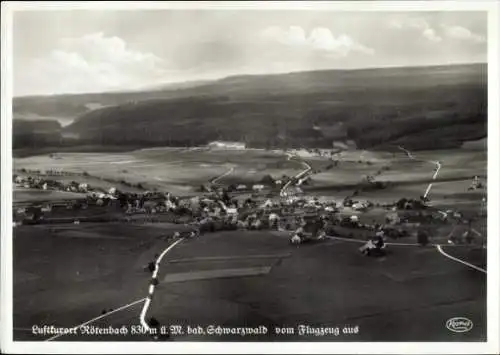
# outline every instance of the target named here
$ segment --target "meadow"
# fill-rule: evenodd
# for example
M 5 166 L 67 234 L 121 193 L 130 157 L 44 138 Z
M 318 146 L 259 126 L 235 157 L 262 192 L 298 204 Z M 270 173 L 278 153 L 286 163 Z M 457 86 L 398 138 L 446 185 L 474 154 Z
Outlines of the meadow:
M 84 180 L 91 184 L 106 187 L 115 186 L 129 192 L 131 187 L 123 186 L 116 186 L 122 181 L 132 184 L 132 191 L 137 193 L 137 184 L 141 184 L 143 189 L 167 191 L 177 195 L 192 195 L 199 191 L 200 185 L 220 176 L 227 172 L 232 168 L 231 179 L 248 183 L 258 183 L 265 176 L 269 174 L 278 178 L 284 174 L 294 175 L 303 170 L 301 165 L 292 161 L 288 161 L 284 154 L 259 150 L 231 151 L 214 151 L 168 148 L 161 149 L 146 149 L 123 153 L 63 153 L 57 154 L 61 159 L 54 159 L 47 155 L 43 155 L 14 159 L 14 169 L 19 170 L 24 168 L 35 170 L 60 170 L 87 174 L 91 176 L 65 177 L 61 180 Z M 97 177 L 107 179 L 102 183 Z M 114 184 L 109 181 L 114 180 Z

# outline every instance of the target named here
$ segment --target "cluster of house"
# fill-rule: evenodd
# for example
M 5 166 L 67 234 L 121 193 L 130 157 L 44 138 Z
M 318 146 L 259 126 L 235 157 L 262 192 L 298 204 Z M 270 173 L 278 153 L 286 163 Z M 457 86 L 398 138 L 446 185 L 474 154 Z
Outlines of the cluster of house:
M 15 187 L 20 188 L 24 188 L 48 190 L 53 190 L 85 193 L 89 191 L 89 185 L 86 183 L 80 183 L 73 181 L 66 183 L 50 179 L 45 178 L 38 176 L 33 177 L 29 175 L 27 176 L 18 175 L 14 175 L 13 180 Z
M 30 169 L 22 168 L 17 170 L 20 174 L 29 175 L 34 175 L 39 176 L 43 175 L 48 176 L 86 176 L 89 174 L 85 172 L 68 171 L 64 170 L 61 168 L 49 168 L 44 170 L 36 169 Z
M 240 184 L 224 188 L 213 188 L 202 196 L 187 198 L 180 198 L 167 193 L 157 192 L 133 193 L 120 191 L 113 187 L 105 191 L 94 189 L 86 183 L 71 182 L 64 183 L 38 177 L 24 176 L 15 176 L 14 181 L 17 185 L 29 188 L 49 189 L 85 193 L 85 199 L 66 204 L 67 209 L 85 209 L 92 205 L 105 207 L 113 206 L 128 215 L 137 214 L 155 215 L 168 212 L 184 216 L 201 229 L 215 230 L 226 229 L 258 229 L 269 228 L 287 230 L 294 230 L 311 224 L 304 219 L 312 220 L 314 226 L 319 217 L 331 225 L 338 225 L 351 228 L 363 228 L 371 230 L 378 227 L 374 224 L 362 224 L 358 213 L 367 211 L 375 206 L 372 202 L 355 200 L 346 197 L 343 201 L 323 200 L 313 197 L 290 195 L 280 199 L 262 199 L 262 195 L 244 200 L 229 196 L 228 192 L 248 189 L 247 185 Z M 426 201 L 403 198 L 394 203 L 380 206 L 389 210 L 385 217 L 385 224 L 393 226 L 411 222 L 401 211 L 410 210 L 421 210 L 426 208 Z M 45 204 L 34 208 L 19 208 L 15 213 L 36 219 L 52 212 L 52 204 Z M 435 219 L 461 218 L 459 214 L 451 210 L 446 212 L 438 211 L 430 216 Z M 260 184 L 251 190 L 260 191 L 265 188 L 265 184 Z M 75 223 L 79 222 L 79 215 L 75 214 Z M 404 231 L 400 230 L 396 236 L 404 235 Z
M 474 176 L 472 180 L 471 184 L 468 189 L 469 191 L 472 190 L 476 190 L 482 188 L 483 188 L 483 184 L 480 181 L 478 176 Z
M 304 226 L 304 218 L 314 220 L 321 218 L 328 221 L 333 225 L 338 225 L 351 228 L 375 229 L 375 223 L 369 224 L 361 223 L 358 212 L 366 209 L 368 205 L 373 207 L 373 203 L 348 200 L 341 201 L 325 200 L 321 201 L 317 198 L 295 197 L 290 197 L 286 199 L 274 200 L 269 199 L 259 202 L 249 199 L 240 203 L 233 203 L 229 208 L 220 200 L 215 199 L 210 200 L 216 207 L 209 204 L 201 213 L 194 212 L 194 215 L 200 216 L 196 220 L 197 224 L 205 225 L 219 221 L 224 223 L 231 229 L 257 229 L 268 228 L 288 230 L 293 230 Z M 387 214 L 386 222 L 393 225 L 403 222 L 397 212 L 392 211 Z
M 265 190 L 274 190 L 279 189 L 292 179 L 292 178 L 286 175 L 283 175 L 279 178 L 275 178 L 270 175 L 266 175 L 257 182 L 252 184 L 238 183 L 240 184 L 231 184 L 223 188 L 214 183 L 207 183 L 202 185 L 200 191 L 202 192 L 211 193 L 223 189 L 231 193 L 237 192 L 246 193 L 250 192 L 253 193 L 259 193 Z
M 193 215 L 197 215 L 204 218 L 219 218 L 228 216 L 232 218 L 238 215 L 241 210 L 247 210 L 251 209 L 262 210 L 285 207 L 290 208 L 305 208 L 312 212 L 323 210 L 327 212 L 333 212 L 337 210 L 336 202 L 321 202 L 315 198 L 307 199 L 290 196 L 284 201 L 274 202 L 268 199 L 260 205 L 251 199 L 241 202 L 229 198 L 228 192 L 242 190 L 249 187 L 242 184 L 224 189 L 220 188 L 211 192 L 205 197 L 195 197 L 188 199 L 180 199 L 168 193 L 148 192 L 141 194 L 117 191 L 113 186 L 107 191 L 92 188 L 89 184 L 72 181 L 67 183 L 38 177 L 15 175 L 14 179 L 15 185 L 29 188 L 86 193 L 85 202 L 68 204 L 68 208 L 86 208 L 90 205 L 103 206 L 116 206 L 123 209 L 127 214 L 142 213 L 153 214 L 171 211 Z M 359 211 L 369 208 L 370 204 L 363 202 L 347 200 L 343 205 Z M 265 188 L 265 184 L 257 184 L 252 187 L 252 191 L 260 191 Z M 43 212 L 51 212 L 51 205 L 42 206 Z M 280 181 L 273 180 L 274 184 Z
M 230 192 L 262 192 L 266 187 L 266 185 L 259 183 L 257 184 L 250 185 L 242 184 L 235 184 L 231 185 L 226 189 Z M 218 189 L 214 187 L 210 184 L 204 184 L 201 188 L 202 193 L 203 192 L 215 192 L 213 191 Z M 280 184 L 282 183 L 278 181 L 276 184 Z M 267 186 L 268 187 L 270 187 L 270 185 Z
M 340 151 L 337 149 L 322 149 L 318 148 L 310 149 L 302 148 L 304 149 L 289 149 L 285 152 L 301 157 L 314 157 L 333 158 Z

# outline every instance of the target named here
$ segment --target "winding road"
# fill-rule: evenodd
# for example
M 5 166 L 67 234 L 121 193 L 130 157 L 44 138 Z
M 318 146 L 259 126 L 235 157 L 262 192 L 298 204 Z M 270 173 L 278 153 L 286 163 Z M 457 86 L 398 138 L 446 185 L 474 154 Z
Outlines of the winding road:
M 432 181 L 436 179 L 442 166 L 441 161 L 433 161 L 421 160 L 414 157 L 411 152 L 404 148 L 400 146 L 398 146 L 399 149 L 405 152 L 409 159 L 416 161 L 421 161 L 433 164 L 437 167 L 436 168 L 432 178 Z M 452 256 L 444 252 L 441 245 L 435 245 L 438 251 L 444 256 L 450 259 L 463 264 L 476 270 L 485 273 L 487 271 L 483 269 Z M 423 196 L 426 198 L 429 193 L 433 183 L 431 182 L 428 186 Z M 471 231 L 475 234 L 481 237 L 483 235 L 475 229 L 471 227 Z M 439 210 L 438 212 L 446 216 L 447 213 Z
M 230 174 L 234 172 L 234 167 L 231 167 L 230 169 L 221 175 L 211 180 L 210 181 L 211 184 L 214 184 L 221 179 Z
M 155 269 L 152 274 L 151 283 L 149 287 L 149 293 L 145 300 L 139 319 L 140 319 L 140 323 L 145 330 L 149 332 L 150 328 L 146 321 L 146 316 L 150 306 L 151 302 L 155 289 L 155 285 L 154 283 L 157 278 L 161 262 L 164 256 L 177 245 L 182 242 L 185 238 L 181 238 L 176 241 L 167 247 L 160 255 L 157 259 L 155 263 Z M 212 184 L 214 184 L 221 179 L 230 174 L 234 172 L 235 167 L 231 167 L 230 169 L 221 175 L 209 181 Z M 220 202 L 222 208 L 227 212 L 227 208 L 223 202 Z
M 436 169 L 433 175 L 432 180 L 436 179 L 442 166 L 441 162 L 440 161 L 436 161 L 428 160 L 430 161 L 418 159 L 413 156 L 411 152 L 404 148 L 400 146 L 398 146 L 399 149 L 405 152 L 409 159 L 416 161 L 420 161 L 430 163 L 436 166 Z M 423 196 L 426 199 L 432 187 L 433 183 L 431 181 L 428 186 Z
M 155 263 L 155 269 L 152 274 L 151 283 L 149 287 L 149 293 L 144 303 L 142 310 L 140 314 L 140 324 L 149 332 L 150 328 L 145 319 L 150 306 L 151 301 L 154 293 L 155 287 L 155 280 L 157 280 L 157 276 L 159 271 L 160 264 L 164 256 L 173 248 L 184 240 L 184 238 L 180 238 L 165 249 L 157 259 Z
M 106 317 L 134 306 L 144 302 L 139 318 L 141 326 L 148 332 L 150 328 L 146 321 L 146 316 L 150 306 L 155 289 L 154 281 L 157 277 L 162 259 L 164 258 L 167 253 L 184 240 L 184 238 L 180 238 L 165 249 L 155 261 L 155 269 L 152 275 L 147 297 L 136 300 L 122 306 L 110 312 L 93 318 L 81 324 L 72 327 L 72 329 L 78 329 Z M 234 171 L 234 167 L 231 167 L 230 169 L 221 175 L 209 181 L 211 183 L 216 183 L 217 181 L 230 174 Z M 65 335 L 61 333 L 53 336 L 44 341 L 53 341 Z M 157 180 L 161 180 L 158 177 Z
M 305 168 L 304 170 L 300 172 L 291 179 L 284 185 L 280 191 L 280 196 L 285 197 L 286 195 L 286 191 L 290 185 L 294 182 L 302 177 L 306 174 L 310 172 L 312 168 L 309 164 L 304 161 L 300 161 L 300 162 Z M 288 158 L 286 159 L 288 160 L 292 160 L 292 158 L 296 158 L 298 157 L 289 153 L 286 153 Z

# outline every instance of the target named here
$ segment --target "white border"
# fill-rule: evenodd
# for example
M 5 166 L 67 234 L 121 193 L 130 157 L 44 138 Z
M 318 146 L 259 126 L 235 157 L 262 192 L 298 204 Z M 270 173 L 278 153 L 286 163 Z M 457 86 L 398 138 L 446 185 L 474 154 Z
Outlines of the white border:
M 418 354 L 440 353 L 455 354 L 492 354 L 500 352 L 498 336 L 500 332 L 498 322 L 500 317 L 498 305 L 499 295 L 499 235 L 498 220 L 493 214 L 500 210 L 500 193 L 496 182 L 500 181 L 499 164 L 500 141 L 498 135 L 500 131 L 498 98 L 500 93 L 498 72 L 499 54 L 498 35 L 500 34 L 498 26 L 500 2 L 492 1 L 412 1 L 298 2 L 183 2 L 14 2 L 2 2 L 2 78 L 1 155 L 2 159 L 1 208 L 1 289 L 1 324 L 0 351 L 11 353 L 113 353 L 215 353 L 219 354 L 234 353 L 368 353 L 379 354 L 383 353 L 396 354 L 401 353 Z M 487 283 L 488 299 L 487 342 L 483 343 L 309 343 L 198 343 L 194 342 L 164 343 L 110 342 L 102 343 L 74 342 L 69 343 L 47 342 L 12 342 L 12 191 L 11 174 L 12 168 L 11 137 L 12 58 L 9 54 L 12 46 L 12 10 L 97 9 L 131 10 L 148 9 L 168 9 L 231 9 L 302 10 L 367 11 L 488 11 L 488 176 L 489 184 L 488 209 L 490 216 L 488 220 L 488 268 Z

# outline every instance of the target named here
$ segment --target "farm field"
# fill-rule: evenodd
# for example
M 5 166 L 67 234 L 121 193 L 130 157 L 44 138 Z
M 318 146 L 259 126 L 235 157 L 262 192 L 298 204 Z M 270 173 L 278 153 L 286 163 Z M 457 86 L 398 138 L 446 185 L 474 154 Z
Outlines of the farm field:
M 45 201 L 61 200 L 72 199 L 80 199 L 85 197 L 84 194 L 62 191 L 46 190 L 24 189 L 17 189 L 13 191 L 13 201 L 16 205 L 16 203 L 36 202 Z
M 270 232 L 225 232 L 205 235 L 199 239 L 182 242 L 168 253 L 161 265 L 158 284 L 148 315 L 167 325 L 218 325 L 222 327 L 253 326 L 265 325 L 269 331 L 266 336 L 245 336 L 244 341 L 262 340 L 301 341 L 480 341 L 485 339 L 485 275 L 453 261 L 442 255 L 435 247 L 391 246 L 390 253 L 385 259 L 365 259 L 356 251 L 359 244 L 334 240 L 318 245 L 308 245 L 300 248 L 289 246 L 286 235 Z M 61 266 L 71 265 L 66 271 L 54 274 L 46 285 L 54 286 L 43 289 L 30 288 L 30 297 L 24 295 L 28 286 L 16 285 L 18 321 L 16 337 L 22 337 L 22 329 L 35 319 L 59 325 L 77 325 L 98 314 L 100 309 L 120 307 L 145 296 L 148 284 L 146 275 L 140 269 L 140 259 L 147 261 L 154 249 L 144 246 L 136 262 L 130 263 L 131 257 L 114 258 L 103 252 L 98 253 L 94 261 L 104 270 L 100 275 L 89 273 L 78 279 L 69 278 L 70 272 L 90 266 L 90 261 L 81 256 L 69 264 L 63 258 Z M 300 324 L 312 326 L 358 327 L 358 333 L 323 336 L 290 334 L 285 337 L 276 335 L 275 327 L 296 327 Z M 96 321 L 94 325 L 122 327 L 138 325 L 141 305 L 134 305 Z M 457 314 L 464 315 L 474 322 L 473 331 L 466 333 L 450 333 L 443 324 Z M 218 336 L 178 334 L 170 339 L 176 341 L 242 341 L 241 336 Z M 91 340 L 144 340 L 144 336 L 95 336 Z M 483 263 L 484 255 L 456 251 L 456 254 L 475 263 Z M 227 276 L 231 271 L 264 269 L 264 273 L 250 272 L 245 276 Z M 83 336 L 61 336 L 55 341 L 90 340 Z M 94 248 L 86 241 L 79 247 L 80 253 L 89 253 Z M 66 301 L 51 302 L 61 290 L 68 297 Z M 124 242 L 103 239 L 104 248 Z M 116 266 L 107 269 L 102 259 L 111 258 Z M 121 250 L 133 250 L 131 240 Z M 24 273 L 34 269 L 24 264 Z M 153 246 L 159 249 L 166 247 L 158 243 Z M 446 252 L 453 252 L 452 247 L 446 247 Z M 55 250 L 46 257 L 56 256 Z M 36 309 L 37 314 L 27 316 Z M 39 283 L 33 280 L 24 283 Z
M 258 183 L 265 174 L 280 177 L 284 174 L 294 175 L 303 169 L 297 162 L 288 161 L 284 154 L 257 150 L 233 151 L 214 151 L 164 148 L 162 149 L 145 149 L 121 154 L 97 153 L 90 154 L 68 153 L 59 153 L 60 159 L 53 159 L 46 155 L 15 159 L 14 164 L 14 170 L 26 169 L 55 170 L 61 169 L 72 172 L 88 173 L 91 177 L 64 177 L 64 179 L 78 180 L 85 179 L 105 187 L 110 186 L 109 181 L 101 183 L 99 179 L 92 178 L 99 177 L 116 180 L 117 184 L 122 180 L 132 184 L 140 184 L 147 189 L 153 189 L 166 190 L 178 195 L 194 194 L 200 185 L 233 169 L 233 172 L 222 181 L 233 181 Z M 131 189 L 123 187 L 126 191 Z
M 21 340 L 42 340 L 31 333 L 31 326 L 35 324 L 50 324 L 68 327 L 82 323 L 90 318 L 99 316 L 103 310 L 115 309 L 119 303 L 126 303 L 146 296 L 149 276 L 144 270 L 144 265 L 153 260 L 156 253 L 170 244 L 164 237 L 183 227 L 160 223 L 151 225 L 113 223 L 89 223 L 76 226 L 71 224 L 43 226 L 23 226 L 16 228 L 14 235 L 13 251 L 14 269 L 14 338 Z
M 106 189 L 113 186 L 132 192 L 140 191 L 135 185 L 139 183 L 146 189 L 155 189 L 166 190 L 179 195 L 192 194 L 204 183 L 213 178 L 220 177 L 218 183 L 225 185 L 236 183 L 257 183 L 267 174 L 279 179 L 283 175 L 293 176 L 304 169 L 297 160 L 290 160 L 281 152 L 258 150 L 228 151 L 217 151 L 165 148 L 139 150 L 120 154 L 112 153 L 95 153 L 91 154 L 67 153 L 59 153 L 60 159 L 53 159 L 46 155 L 14 159 L 14 169 L 51 170 L 61 169 L 65 171 L 91 174 L 83 178 L 90 184 L 94 184 Z M 408 159 L 403 152 L 389 153 L 357 151 L 339 153 L 340 162 L 338 166 L 328 170 L 323 169 L 332 162 L 325 158 L 308 158 L 304 159 L 314 168 L 323 170 L 313 176 L 313 182 L 308 190 L 338 190 L 345 186 L 348 191 L 367 175 L 374 175 L 376 180 L 404 185 L 403 189 L 420 189 L 411 185 L 430 183 L 435 166 L 427 161 L 442 161 L 442 167 L 436 179 L 443 186 L 450 184 L 454 188 L 463 183 L 465 193 L 473 176 L 477 175 L 484 178 L 486 174 L 486 152 L 469 149 L 457 149 L 446 151 L 418 152 L 416 156 L 418 161 Z M 54 176 L 59 181 L 79 180 L 83 177 L 64 176 Z M 119 182 L 124 181 L 134 186 L 125 186 Z
M 468 191 L 473 177 L 477 175 L 487 185 L 487 160 L 486 153 L 473 150 L 460 149 L 462 150 L 423 152 L 419 152 L 415 154 L 418 161 L 408 159 L 402 152 L 395 155 L 382 154 L 372 161 L 371 165 L 364 163 L 345 162 L 341 161 L 336 168 L 313 175 L 311 183 L 303 187 L 303 191 L 319 196 L 327 196 L 342 199 L 357 189 L 357 185 L 368 175 L 374 176 L 376 181 L 387 182 L 388 186 L 384 189 L 374 190 L 358 190 L 357 199 L 368 199 L 382 203 L 392 202 L 402 197 L 417 199 L 422 196 L 431 182 L 433 183 L 429 193 L 433 206 L 467 205 L 475 209 L 480 208 L 481 200 L 486 194 L 486 189 Z M 435 169 L 435 165 L 429 161 L 441 161 L 441 167 L 435 180 L 432 179 Z M 383 167 L 389 167 L 385 171 Z
M 338 167 L 318 173 L 314 177 L 315 186 L 321 186 L 351 184 L 361 181 L 364 176 L 370 174 L 376 176 L 376 181 L 407 182 L 429 181 L 432 177 L 435 165 L 427 161 L 441 161 L 442 165 L 436 181 L 471 180 L 474 175 L 486 178 L 487 170 L 487 153 L 464 149 L 453 150 L 433 151 L 429 152 L 421 151 L 414 154 L 418 161 L 411 160 L 402 152 L 398 152 L 394 155 L 386 153 L 377 154 L 371 159 L 344 159 L 342 156 Z M 313 167 L 325 163 L 310 160 Z M 374 175 L 381 170 L 379 177 Z M 382 170 L 385 166 L 388 170 Z

